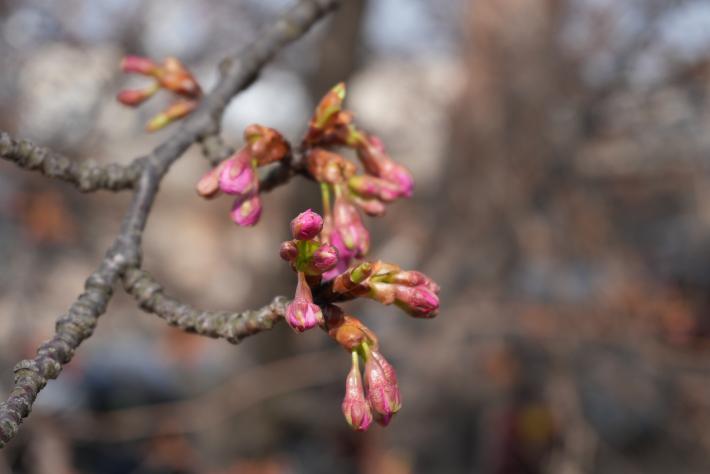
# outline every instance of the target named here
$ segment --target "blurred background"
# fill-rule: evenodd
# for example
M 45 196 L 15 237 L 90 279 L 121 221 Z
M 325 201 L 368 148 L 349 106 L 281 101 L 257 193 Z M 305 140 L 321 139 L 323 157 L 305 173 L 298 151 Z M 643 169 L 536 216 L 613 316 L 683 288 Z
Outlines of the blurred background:
M 281 54 L 228 109 L 223 124 L 225 141 L 238 147 L 244 126 L 256 122 L 276 128 L 297 142 L 319 97 L 339 80 L 348 82 L 348 104 L 363 127 L 382 136 L 392 156 L 411 168 L 417 183 L 415 198 L 391 206 L 385 219 L 367 219 L 374 241 L 372 256 L 425 271 L 442 285 L 442 309 L 437 320 L 413 320 L 397 310 L 368 301 L 347 306 L 379 334 L 383 351 L 399 373 L 404 407 L 387 429 L 373 427 L 365 434 L 350 432 L 339 410 L 350 357 L 317 330 L 297 337 L 285 324 L 235 345 L 183 333 L 140 311 L 119 289 L 97 329 L 56 381 L 50 382 L 15 440 L 0 453 L 0 473 L 561 473 L 710 473 L 710 153 L 710 4 L 703 0 L 347 0 L 338 13 Z M 146 83 L 118 71 L 121 55 L 176 56 L 191 67 L 207 90 L 215 81 L 218 60 L 248 43 L 260 29 L 293 2 L 284 0 L 0 0 L 0 128 L 83 160 L 127 162 L 151 149 L 171 131 L 145 135 L 142 124 L 167 103 L 164 95 L 133 111 L 113 100 L 119 89 Z M 114 236 L 130 196 L 104 192 L 83 196 L 70 186 L 0 163 L 0 395 L 8 394 L 13 364 L 52 334 L 54 321 L 72 302 Z M 170 293 L 200 308 L 236 310 L 261 306 L 277 294 L 292 295 L 296 278 L 276 254 L 292 216 L 308 207 L 320 209 L 317 186 L 300 178 L 266 196 L 261 223 L 254 229 L 237 228 L 228 219 L 229 200 L 203 201 L 192 190 L 208 166 L 194 146 L 166 178 L 146 231 L 144 265 Z

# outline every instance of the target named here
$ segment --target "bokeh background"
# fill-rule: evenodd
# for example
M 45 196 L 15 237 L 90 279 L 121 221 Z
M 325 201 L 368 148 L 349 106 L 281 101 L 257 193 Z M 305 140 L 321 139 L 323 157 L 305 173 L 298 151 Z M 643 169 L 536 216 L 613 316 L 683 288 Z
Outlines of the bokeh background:
M 710 67 L 710 3 L 701 0 L 348 0 L 338 13 L 281 54 L 228 109 L 223 124 L 225 141 L 239 146 L 242 128 L 253 121 L 276 128 L 297 141 L 318 98 L 338 80 L 349 84 L 348 104 L 364 127 L 381 135 L 393 157 L 409 166 L 418 182 L 414 199 L 392 205 L 384 219 L 367 219 L 374 238 L 373 256 L 425 271 L 442 285 L 440 317 L 422 322 L 371 301 L 348 306 L 381 336 L 382 350 L 398 370 L 405 407 L 386 430 L 374 427 L 364 435 L 350 432 L 339 409 L 349 357 L 318 330 L 297 336 L 284 324 L 235 346 L 183 333 L 142 312 L 119 290 L 97 329 L 56 381 L 50 382 L 16 439 L 0 453 L 0 473 L 561 473 L 710 473 Z M 292 2 L 283 0 L 0 0 L 0 128 L 84 160 L 127 162 L 151 149 L 170 131 L 147 135 L 141 127 L 165 103 L 156 98 L 136 111 L 121 107 L 113 98 L 121 88 L 144 83 L 119 73 L 121 55 L 177 56 L 194 70 L 206 89 L 214 83 L 220 58 L 242 47 Z M 51 335 L 55 318 L 68 308 L 116 233 L 129 196 L 105 192 L 83 196 L 70 186 L 0 164 L 0 395 L 10 390 L 12 365 Z M 292 215 L 308 207 L 319 209 L 317 186 L 300 178 L 266 196 L 262 222 L 254 229 L 235 228 L 228 219 L 229 200 L 203 201 L 192 190 L 207 165 L 196 146 L 176 164 L 163 185 L 145 236 L 145 266 L 175 296 L 205 310 L 259 307 L 276 294 L 291 295 L 296 279 L 277 254 Z

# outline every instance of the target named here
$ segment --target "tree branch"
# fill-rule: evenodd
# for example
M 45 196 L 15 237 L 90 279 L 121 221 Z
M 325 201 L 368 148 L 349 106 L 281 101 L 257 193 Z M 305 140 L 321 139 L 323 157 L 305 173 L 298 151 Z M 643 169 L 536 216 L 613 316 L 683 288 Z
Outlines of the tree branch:
M 15 436 L 23 419 L 28 415 L 39 392 L 50 379 L 56 378 L 64 365 L 70 361 L 76 348 L 91 335 L 99 317 L 105 311 L 117 281 L 128 269 L 140 267 L 142 235 L 161 180 L 175 161 L 196 141 L 219 132 L 223 111 L 231 99 L 255 79 L 259 71 L 280 49 L 301 36 L 320 18 L 337 6 L 340 0 L 301 0 L 279 20 L 264 31 L 263 35 L 238 54 L 224 60 L 220 66 L 221 78 L 211 93 L 204 98 L 200 106 L 170 137 L 147 156 L 135 159 L 127 168 L 141 171 L 134 179 L 134 195 L 118 235 L 97 269 L 86 281 L 84 291 L 66 313 L 57 320 L 55 336 L 40 347 L 35 358 L 21 361 L 15 368 L 15 384 L 7 401 L 0 404 L 0 448 Z M 73 168 L 67 159 L 25 142 L 16 142 L 3 133 L 0 142 L 0 155 L 30 169 L 47 169 L 46 174 L 77 183 L 82 190 L 79 171 L 66 171 Z M 282 177 L 272 182 L 280 184 L 286 181 Z M 163 296 L 163 301 L 175 301 Z
M 141 171 L 140 167 L 137 162 L 127 166 L 113 163 L 108 165 L 102 165 L 90 162 L 79 163 L 46 148 L 33 144 L 26 140 L 18 140 L 13 138 L 5 132 L 0 131 L 0 158 L 16 163 L 21 168 L 38 171 L 47 176 L 73 183 L 81 192 L 89 192 L 101 189 L 116 191 L 132 188 Z
M 234 344 L 246 337 L 272 328 L 284 315 L 288 300 L 282 296 L 276 296 L 270 304 L 259 309 L 240 312 L 212 312 L 195 309 L 165 294 L 163 289 L 153 277 L 143 270 L 136 268 L 132 268 L 127 271 L 123 279 L 124 289 L 135 298 L 140 307 L 147 312 L 153 313 L 165 320 L 170 324 L 186 331 L 214 338 L 223 338 Z

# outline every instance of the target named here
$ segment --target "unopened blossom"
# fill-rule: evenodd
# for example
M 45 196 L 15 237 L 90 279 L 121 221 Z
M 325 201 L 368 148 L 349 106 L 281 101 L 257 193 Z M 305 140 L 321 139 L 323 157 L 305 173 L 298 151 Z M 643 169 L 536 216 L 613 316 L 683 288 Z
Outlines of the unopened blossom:
M 399 193 L 398 197 L 411 197 L 414 185 L 414 181 L 411 174 L 407 169 L 390 158 L 386 153 L 382 141 L 377 137 L 373 135 L 364 136 L 357 144 L 356 147 L 358 155 L 362 163 L 368 174 L 385 180 L 395 185 Z
M 258 221 L 262 211 L 261 201 L 257 193 L 240 197 L 235 200 L 230 213 L 230 216 L 235 223 L 240 226 L 254 226 Z
M 338 233 L 347 249 L 353 252 L 356 258 L 360 258 L 366 255 L 369 250 L 370 240 L 370 234 L 363 224 L 358 211 L 352 202 L 343 196 L 338 196 L 335 200 L 333 208 L 333 229 Z
M 356 168 L 355 164 L 336 153 L 320 148 L 314 148 L 308 153 L 306 161 L 307 169 L 310 175 L 318 182 L 334 185 L 344 183 L 356 173 Z
M 324 244 L 319 247 L 316 250 L 313 254 L 312 261 L 312 266 L 319 275 L 329 271 L 334 268 L 335 268 L 339 260 L 338 251 L 335 247 L 329 244 Z
M 346 92 L 344 83 L 340 83 L 335 86 L 321 99 L 309 124 L 309 128 L 303 142 L 311 146 L 330 144 L 343 144 L 346 131 L 348 126 L 352 120 L 352 115 L 348 112 L 342 110 L 342 103 L 345 97 Z
M 334 305 L 327 306 L 327 328 L 329 336 L 347 351 L 360 350 L 364 344 L 373 349 L 377 349 L 379 343 L 375 334 L 357 318 L 351 315 L 344 314 L 340 308 Z
M 131 73 L 135 73 L 145 75 L 153 75 L 159 67 L 157 64 L 148 58 L 132 55 L 128 55 L 123 58 L 121 62 L 121 68 L 124 72 Z
M 227 194 L 240 196 L 249 194 L 258 190 L 258 178 L 250 156 L 245 150 L 241 150 L 227 160 L 225 166 L 221 168 L 219 175 L 219 187 L 221 191 Z
M 375 198 L 385 202 L 392 202 L 403 195 L 398 185 L 384 179 L 368 175 L 358 175 L 351 177 L 348 181 L 349 189 L 354 193 L 363 198 L 370 199 Z
M 357 351 L 352 351 L 352 366 L 346 379 L 345 390 L 345 396 L 341 406 L 345 419 L 352 428 L 357 431 L 366 431 L 372 422 L 372 415 L 370 407 L 365 395 L 362 379 L 360 372 Z
M 116 98 L 126 106 L 136 107 L 151 97 L 160 89 L 165 89 L 177 95 L 180 99 L 152 118 L 146 126 L 146 130 L 150 132 L 158 130 L 173 122 L 186 116 L 196 108 L 202 95 L 201 87 L 190 72 L 178 59 L 171 57 L 166 58 L 162 64 L 158 64 L 147 58 L 136 56 L 125 56 L 121 63 L 122 70 L 127 73 L 133 73 L 143 75 L 153 79 L 153 83 L 142 89 L 131 89 L 120 91 Z
M 286 261 L 293 263 L 297 259 L 299 252 L 296 242 L 289 240 L 291 241 L 286 241 L 281 244 L 279 253 L 281 258 Z
M 353 259 L 355 258 L 356 252 L 348 247 L 345 243 L 340 233 L 333 225 L 333 220 L 331 216 L 327 216 L 324 222 L 324 227 L 322 233 L 323 239 L 329 242 L 337 251 L 339 257 L 336 266 L 328 272 L 324 273 L 323 278 L 326 280 L 330 280 L 344 272 L 348 269 Z
M 439 286 L 432 280 L 421 272 L 401 270 L 399 266 L 380 261 L 375 262 L 367 262 L 351 267 L 345 272 L 336 277 L 333 283 L 333 290 L 337 293 L 368 297 L 386 305 L 394 304 L 412 316 L 419 318 L 432 318 L 437 316 L 439 307 Z
M 367 353 L 366 358 L 365 368 L 364 368 L 367 399 L 371 408 L 376 414 L 376 421 L 384 426 L 389 423 L 393 415 L 399 411 L 401 407 L 400 393 L 395 370 L 383 356 L 377 350 L 372 350 Z
M 291 223 L 291 231 L 294 239 L 301 240 L 310 240 L 315 238 L 320 232 L 323 226 L 323 220 L 321 216 L 310 209 L 308 209 L 294 218 Z
M 298 271 L 298 281 L 295 295 L 293 301 L 287 306 L 285 318 L 287 322 L 295 331 L 302 332 L 312 328 L 323 322 L 323 315 L 319 306 L 314 304 L 311 290 L 306 280 L 304 273 Z
M 256 162 L 258 166 L 263 166 L 283 159 L 290 154 L 290 145 L 279 132 L 271 128 L 256 124 L 251 124 L 244 130 L 244 139 L 246 143 L 246 148 L 252 159 Z

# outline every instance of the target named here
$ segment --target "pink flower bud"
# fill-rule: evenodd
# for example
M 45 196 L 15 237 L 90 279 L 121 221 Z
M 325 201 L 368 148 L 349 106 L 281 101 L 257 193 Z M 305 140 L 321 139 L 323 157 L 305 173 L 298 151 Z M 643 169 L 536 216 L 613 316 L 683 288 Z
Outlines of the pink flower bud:
M 243 196 L 236 199 L 230 212 L 230 216 L 235 223 L 240 226 L 252 226 L 256 224 L 260 217 L 262 209 L 261 202 L 258 194 L 247 196 Z
M 411 197 L 413 192 L 414 182 L 412 177 L 407 169 L 393 160 L 385 153 L 384 146 L 379 138 L 373 135 L 371 135 L 366 138 L 357 144 L 357 153 L 366 171 L 372 175 L 390 182 L 395 185 L 398 191 L 398 197 Z
M 352 197 L 352 201 L 365 212 L 368 216 L 376 217 L 380 217 L 384 215 L 386 211 L 386 207 L 384 203 L 377 199 L 363 199 L 355 195 Z
M 198 182 L 196 186 L 196 190 L 199 195 L 206 198 L 211 198 L 216 196 L 220 192 L 219 181 L 219 176 L 228 163 L 229 159 L 223 161 L 216 167 L 208 171 Z
M 323 244 L 313 253 L 313 267 L 320 273 L 324 273 L 334 268 L 338 262 L 338 251 L 334 246 L 327 244 Z
M 395 304 L 413 317 L 424 318 L 433 318 L 437 316 L 439 307 L 439 298 L 435 293 L 425 286 L 419 286 L 411 287 L 400 285 L 386 285 L 395 287 L 396 300 Z
M 143 102 L 152 96 L 159 88 L 152 87 L 145 89 L 129 89 L 120 91 L 117 96 L 117 100 L 123 104 L 132 107 L 138 106 Z
M 342 405 L 342 411 L 348 424 L 357 431 L 365 431 L 370 425 L 372 421 L 372 414 L 368 403 L 365 397 L 362 380 L 358 364 L 358 357 L 357 352 L 352 352 L 353 362 L 352 367 L 346 379 L 345 392 L 345 396 Z
M 294 238 L 298 240 L 310 240 L 315 238 L 320 232 L 323 226 L 323 220 L 321 216 L 309 209 L 301 213 L 291 221 L 291 231 Z
M 383 425 L 387 425 L 393 416 L 401 407 L 400 395 L 395 370 L 378 351 L 372 350 L 368 354 L 364 370 L 367 393 L 367 398 L 371 408 L 378 416 L 377 421 Z
M 121 62 L 121 67 L 124 72 L 131 73 L 136 73 L 146 75 L 153 75 L 159 67 L 154 62 L 147 58 L 143 57 L 129 55 L 124 57 Z
M 281 244 L 279 253 L 281 258 L 286 261 L 290 262 L 294 262 L 298 256 L 298 249 L 294 241 L 286 241 Z
M 154 75 L 160 83 L 162 87 L 184 97 L 195 99 L 200 97 L 202 93 L 200 86 L 188 69 L 176 58 L 172 57 L 167 57 L 163 63 L 163 67 L 155 71 Z
M 355 255 L 355 253 L 346 246 L 340 234 L 337 230 L 333 230 L 330 234 L 328 239 L 331 245 L 336 248 L 338 255 L 338 261 L 335 267 L 323 274 L 323 279 L 326 281 L 333 279 L 348 269 L 349 266 Z
M 358 175 L 349 179 L 348 183 L 350 190 L 364 198 L 376 198 L 386 202 L 390 202 L 395 200 L 402 195 L 398 185 L 387 180 L 367 175 Z
M 285 319 L 290 326 L 296 331 L 301 332 L 312 328 L 324 322 L 322 311 L 318 305 L 314 304 L 311 291 L 306 280 L 305 276 L 302 272 L 298 272 L 298 281 L 294 300 L 287 306 Z
M 238 152 L 229 159 L 219 175 L 219 186 L 221 190 L 227 194 L 240 196 L 249 194 L 255 191 L 258 186 L 258 178 L 252 164 L 249 155 L 243 150 Z
M 341 196 L 336 198 L 333 210 L 334 228 L 340 235 L 346 248 L 352 251 L 357 259 L 363 257 L 368 253 L 370 242 L 370 237 L 369 233 L 363 224 L 359 214 L 355 206 L 348 200 Z

